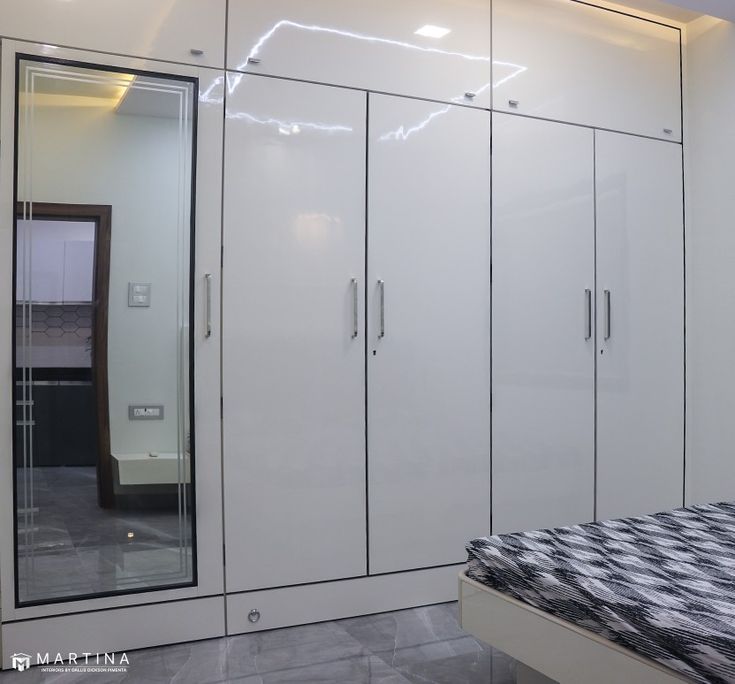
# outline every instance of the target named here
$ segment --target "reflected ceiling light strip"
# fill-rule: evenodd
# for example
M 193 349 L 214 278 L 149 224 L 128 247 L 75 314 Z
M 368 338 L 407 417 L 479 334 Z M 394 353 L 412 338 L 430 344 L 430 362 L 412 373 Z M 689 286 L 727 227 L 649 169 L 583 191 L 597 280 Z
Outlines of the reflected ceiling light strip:
M 121 91 L 114 105 L 114 109 L 117 111 L 126 98 L 137 78 L 137 76 L 133 75 L 127 75 L 126 73 L 125 77 L 130 77 L 130 80 L 121 87 Z
M 28 70 L 35 76 L 85 83 L 98 84 L 115 85 L 116 83 L 122 87 L 128 83 L 129 79 L 133 79 L 135 75 L 129 74 L 118 74 L 114 77 L 86 75 L 81 71 L 66 71 L 59 69 L 38 68 L 34 67 Z
M 407 129 L 403 125 L 397 129 L 381 136 L 378 141 L 399 140 L 406 140 L 412 135 L 424 129 L 436 118 L 447 113 L 451 110 L 452 105 L 448 105 L 444 108 L 432 113 L 425 119 L 418 124 Z M 489 88 L 491 84 L 486 82 L 482 87 L 475 90 L 476 94 L 480 94 Z M 460 102 L 465 101 L 465 97 L 454 97 L 453 102 Z
M 509 67 L 515 69 L 515 71 L 507 76 L 501 79 L 496 83 L 493 84 L 493 88 L 496 88 L 515 78 L 528 70 L 528 67 L 523 66 L 512 63 L 500 61 L 493 60 L 493 66 L 504 66 Z
M 136 76 L 132 74 L 118 74 L 114 78 L 99 76 L 86 75 L 82 72 L 66 71 L 58 69 L 38 68 L 32 68 L 28 70 L 32 73 L 33 77 L 45 78 L 58 81 L 65 81 L 85 84 L 110 86 L 119 88 L 121 91 L 117 98 L 95 98 L 99 100 L 109 100 L 113 102 L 112 107 L 117 108 L 124 98 L 132 84 L 136 80 Z
M 494 60 L 489 58 L 416 45 L 399 41 L 353 33 L 330 28 L 313 25 L 309 26 L 288 20 L 281 20 L 271 29 L 260 37 L 245 60 L 236 70 L 243 71 L 249 60 L 257 55 L 269 39 L 283 26 L 287 26 L 312 31 L 318 31 L 374 42 L 382 43 L 419 51 L 459 57 L 467 60 L 491 62 L 495 66 L 511 67 L 515 71 L 491 86 L 496 88 L 527 71 L 528 67 L 509 62 Z M 212 85 L 202 94 L 201 99 L 206 102 L 220 100 L 211 100 L 211 93 L 225 80 L 219 76 Z M 227 93 L 232 94 L 242 79 L 242 74 L 237 74 L 227 78 Z M 474 92 L 479 93 L 488 88 L 489 84 Z M 456 97 L 453 101 L 463 101 L 464 97 Z
M 221 104 L 224 100 L 223 96 L 217 97 L 213 97 L 213 93 L 224 83 L 224 77 L 218 76 L 204 92 L 200 93 L 199 100 L 201 102 L 209 104 Z
M 118 87 L 122 91 L 116 98 L 114 108 L 118 108 L 131 89 L 152 92 L 178 94 L 186 92 L 189 86 L 172 83 L 164 83 L 142 80 L 140 76 L 135 74 L 117 74 L 113 77 L 105 75 L 101 76 L 87 75 L 81 72 L 67 71 L 57 69 L 37 68 L 27 70 L 35 76 L 63 81 Z M 114 98 L 97 98 L 111 100 Z
M 491 83 L 487 83 L 482 86 L 472 91 L 475 96 L 479 95 L 490 88 Z M 467 103 L 467 95 L 461 95 L 463 96 L 458 96 L 451 98 L 452 102 L 459 103 Z
M 227 113 L 227 118 L 232 119 L 243 119 L 254 123 L 273 126 L 277 128 L 285 135 L 295 134 L 300 132 L 303 129 L 307 129 L 325 132 L 344 132 L 349 133 L 353 132 L 353 128 L 340 125 L 332 125 L 309 122 L 301 122 L 299 121 L 287 122 L 273 118 L 264 119 L 260 119 L 250 114 L 243 112 Z
M 238 69 L 243 69 L 249 60 L 255 57 L 260 51 L 266 42 L 282 27 L 286 26 L 303 30 L 326 33 L 359 40 L 384 44 L 422 52 L 458 57 L 472 61 L 479 61 L 490 62 L 490 57 L 471 55 L 457 52 L 442 50 L 438 48 L 421 46 L 405 42 L 375 36 L 371 36 L 322 26 L 301 24 L 290 20 L 280 20 L 269 31 L 259 38 L 244 62 Z
M 417 125 L 407 129 L 401 126 L 396 130 L 382 135 L 378 140 L 382 142 L 392 140 L 406 141 L 411 135 L 420 131 L 430 124 L 432 120 L 449 112 L 452 106 L 453 105 L 447 105 L 446 107 L 440 110 L 433 112 L 425 119 Z

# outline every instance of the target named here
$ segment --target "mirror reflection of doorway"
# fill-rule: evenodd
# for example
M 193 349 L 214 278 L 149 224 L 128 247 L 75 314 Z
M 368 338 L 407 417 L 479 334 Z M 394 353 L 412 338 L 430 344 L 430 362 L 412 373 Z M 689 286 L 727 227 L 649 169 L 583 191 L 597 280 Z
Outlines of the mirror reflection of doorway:
M 192 473 L 195 445 L 192 421 L 193 389 L 193 219 L 196 80 L 18 55 L 17 64 L 15 279 L 15 410 L 14 459 L 16 607 L 189 586 L 196 583 L 194 484 Z
M 111 212 L 110 205 L 85 205 L 34 202 L 33 217 L 24 217 L 22 204 L 18 207 L 16 261 L 25 268 L 17 268 L 16 337 L 16 407 L 20 414 L 33 403 L 32 421 L 42 429 L 35 430 L 34 461 L 38 468 L 77 468 L 76 479 L 95 480 L 98 504 L 105 508 L 115 507 L 110 464 L 109 412 L 107 366 L 107 322 L 108 318 Z M 26 422 L 21 414 L 17 430 Z M 32 369 L 32 379 L 21 376 Z M 32 304 L 25 309 L 24 301 Z

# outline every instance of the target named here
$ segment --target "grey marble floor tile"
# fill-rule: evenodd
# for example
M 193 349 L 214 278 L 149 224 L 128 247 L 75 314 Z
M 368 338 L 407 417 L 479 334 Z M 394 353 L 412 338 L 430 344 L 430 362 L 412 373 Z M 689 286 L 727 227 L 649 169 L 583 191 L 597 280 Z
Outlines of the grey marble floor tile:
M 248 684 L 514 684 L 514 660 L 464 634 L 457 624 L 456 605 L 446 604 L 406 611 L 178 645 L 129 652 L 130 667 L 126 674 L 45 674 L 36 668 L 24 673 L 0 672 L 0 684 L 216 684 L 234 682 Z
M 392 650 L 374 653 L 389 665 L 395 668 L 410 667 L 416 664 L 440 662 L 461 656 L 471 656 L 477 660 L 490 662 L 490 658 L 492 654 L 492 649 L 481 645 L 470 636 L 444 641 L 438 641 L 428 644 L 423 644 L 415 646 L 401 647 Z
M 232 680 L 246 684 L 408 684 L 409 680 L 393 669 L 389 667 L 380 659 L 373 656 L 360 656 L 357 657 L 327 662 L 312 666 L 287 668 L 242 679 Z
M 420 608 L 359 618 L 344 620 L 338 622 L 349 634 L 373 652 L 381 652 L 447 640 L 462 638 L 468 636 L 460 628 L 451 604 L 442 604 Z
M 370 655 L 369 651 L 358 641 L 350 636 L 339 624 L 331 622 L 317 624 L 232 637 L 228 640 L 228 653 L 237 655 L 236 662 L 241 664 L 254 663 L 255 673 L 262 675 L 288 669 L 315 666 Z M 231 676 L 233 663 L 227 673 Z
M 128 653 L 130 664 L 128 671 L 119 681 L 129 684 L 140 682 L 147 684 L 165 684 L 169 682 L 177 682 L 177 684 L 216 684 L 227 680 L 227 639 L 216 639 L 204 641 L 143 650 Z M 256 673 L 255 668 L 242 670 L 243 675 Z
M 3 684 L 86 684 L 119 684 L 124 676 L 123 674 L 85 673 L 43 673 L 37 668 L 33 668 L 22 673 L 13 671 L 6 671 L 0 672 L 0 681 Z
M 473 638 L 462 631 L 458 623 L 458 607 L 456 603 L 451 603 L 363 618 L 346 620 L 339 623 L 355 638 L 359 640 L 372 652 L 412 682 L 429 682 L 439 684 L 512 684 L 515 680 L 510 664 L 512 659 Z
M 499 684 L 514 683 L 516 680 L 516 666 L 517 662 L 513 658 L 502 652 L 493 649 L 492 660 L 492 680 L 493 684 Z
M 492 663 L 493 655 L 489 650 L 473 654 L 465 654 L 437 660 L 417 661 L 410 665 L 395 668 L 411 683 L 422 684 L 514 684 L 515 678 L 503 678 L 494 676 Z

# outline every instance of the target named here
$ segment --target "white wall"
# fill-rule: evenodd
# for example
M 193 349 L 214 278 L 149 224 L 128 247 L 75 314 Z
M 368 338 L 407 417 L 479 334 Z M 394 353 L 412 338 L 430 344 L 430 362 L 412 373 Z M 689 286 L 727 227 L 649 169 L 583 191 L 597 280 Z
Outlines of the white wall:
M 687 331 L 688 347 L 687 370 L 688 394 L 687 419 L 687 503 L 729 500 L 735 499 L 735 189 L 732 182 L 735 177 L 735 24 L 703 17 L 689 25 L 688 36 L 686 89 L 688 94 L 687 185 Z
M 177 285 L 180 279 L 177 271 L 179 163 L 178 122 L 171 119 L 116 114 L 108 107 L 51 107 L 36 107 L 33 135 L 34 155 L 32 197 L 35 202 L 99 203 L 112 205 L 112 236 L 109 310 L 109 382 L 111 449 L 113 453 L 168 452 L 177 450 Z M 164 404 L 164 421 L 128 421 L 128 404 Z M 129 281 L 152 283 L 152 304 L 150 308 L 128 308 Z

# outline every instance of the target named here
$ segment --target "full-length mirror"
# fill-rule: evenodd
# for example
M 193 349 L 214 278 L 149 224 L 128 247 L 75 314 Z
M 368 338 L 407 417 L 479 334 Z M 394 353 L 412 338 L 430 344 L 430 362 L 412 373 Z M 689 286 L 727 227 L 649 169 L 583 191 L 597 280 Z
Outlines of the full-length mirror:
M 185 585 L 195 582 L 192 393 L 192 211 L 196 81 L 153 74 L 123 72 L 49 60 L 19 58 L 17 64 L 16 218 L 15 223 L 15 403 L 16 602 L 18 606 Z

